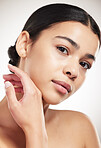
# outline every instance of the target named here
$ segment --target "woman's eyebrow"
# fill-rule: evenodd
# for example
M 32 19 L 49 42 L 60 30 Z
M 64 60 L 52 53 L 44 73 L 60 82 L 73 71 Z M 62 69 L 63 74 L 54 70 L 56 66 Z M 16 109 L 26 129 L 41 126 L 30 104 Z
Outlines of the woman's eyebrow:
M 94 58 L 96 57 L 91 54 L 87 54 L 86 53 L 85 58 L 91 59 L 95 61 L 96 58 Z
M 54 38 L 58 38 L 66 40 L 71 43 L 74 48 L 79 49 L 80 47 L 76 42 L 69 38 L 64 36 L 57 36 Z M 89 59 L 91 59 L 95 61 L 95 56 L 94 56 L 91 54 L 86 54 L 85 57 Z
M 57 36 L 54 38 L 58 38 L 66 40 L 71 43 L 74 48 L 79 49 L 80 47 L 76 42 L 69 38 L 64 36 Z

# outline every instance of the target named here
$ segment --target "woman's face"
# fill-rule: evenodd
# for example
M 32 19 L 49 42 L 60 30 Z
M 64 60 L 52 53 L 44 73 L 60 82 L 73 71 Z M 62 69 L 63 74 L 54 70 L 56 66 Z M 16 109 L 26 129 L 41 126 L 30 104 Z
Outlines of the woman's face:
M 41 32 L 40 36 L 34 44 L 28 47 L 28 50 L 27 57 L 25 60 L 24 70 L 27 72 L 33 81 L 42 93 L 43 99 L 49 104 L 57 104 L 64 100 L 74 93 L 81 86 L 84 81 L 86 73 L 88 70 L 92 65 L 94 61 L 96 50 L 97 52 L 98 44 L 99 44 L 97 35 L 94 34 L 89 27 L 85 26 L 80 23 L 76 22 L 64 22 L 53 25 L 52 27 L 51 27 Z

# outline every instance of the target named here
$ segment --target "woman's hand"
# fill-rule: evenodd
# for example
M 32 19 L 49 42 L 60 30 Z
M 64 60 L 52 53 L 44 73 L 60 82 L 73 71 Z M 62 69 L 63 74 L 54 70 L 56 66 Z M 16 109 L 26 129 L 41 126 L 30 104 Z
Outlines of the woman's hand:
M 5 75 L 2 77 L 6 80 L 5 84 L 7 100 L 8 100 L 8 106 L 11 113 L 13 117 L 17 123 L 21 128 L 25 128 L 32 125 L 37 124 L 37 125 L 41 123 L 39 122 L 42 122 L 44 114 L 43 114 L 42 97 L 41 92 L 39 90 L 32 81 L 27 74 L 18 68 L 14 66 L 8 65 L 9 70 L 11 70 L 15 74 Z M 23 97 L 18 101 L 15 94 L 15 90 L 17 92 L 21 92 L 23 95 Z M 19 86 L 14 88 L 13 85 Z M 36 123 L 37 122 L 39 123 Z
M 15 74 L 3 75 L 4 80 L 5 78 L 5 86 L 7 99 L 8 103 L 8 107 L 14 119 L 18 125 L 22 128 L 26 135 L 27 132 L 28 134 L 27 136 L 31 134 L 32 134 L 34 138 L 34 136 L 33 133 L 40 136 L 44 135 L 46 135 L 45 123 L 44 118 L 43 106 L 42 101 L 42 96 L 40 91 L 35 85 L 32 80 L 31 80 L 27 74 L 20 69 L 14 66 L 10 65 L 8 65 L 9 70 L 11 70 Z M 15 92 L 18 92 L 23 94 L 23 96 L 19 101 L 17 100 Z M 16 86 L 15 88 L 13 87 Z M 42 132 L 42 135 L 41 134 Z

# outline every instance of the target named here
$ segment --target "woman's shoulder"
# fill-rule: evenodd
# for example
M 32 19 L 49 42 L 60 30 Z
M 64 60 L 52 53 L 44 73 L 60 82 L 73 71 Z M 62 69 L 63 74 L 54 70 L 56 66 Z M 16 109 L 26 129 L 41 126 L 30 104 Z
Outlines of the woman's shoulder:
M 58 116 L 60 120 L 63 119 L 65 119 L 61 121 L 68 122 L 66 121 L 70 122 L 68 121 L 75 123 L 77 122 L 78 124 L 78 122 L 81 123 L 87 122 L 91 122 L 89 118 L 86 114 L 83 113 L 78 111 L 68 110 L 58 110 L 50 109 L 50 112 L 54 115 Z
M 82 141 L 84 141 L 85 145 L 87 145 L 89 147 L 100 148 L 99 143 L 101 142 L 99 142 L 97 134 L 95 128 L 92 123 L 89 117 L 85 114 L 78 111 L 66 110 L 52 110 L 53 114 L 55 114 L 56 115 L 58 120 L 57 120 L 59 125 L 61 126 L 63 130 L 69 133 L 69 132 L 73 134 L 74 137 L 77 137 L 77 135 L 80 140 L 80 137 Z
M 82 133 L 84 129 L 84 133 L 86 129 L 88 132 L 88 128 L 90 132 L 90 129 L 93 129 L 94 131 L 94 127 L 91 120 L 90 119 L 87 115 L 83 113 L 78 111 L 66 110 L 51 110 L 53 115 L 56 117 L 57 117 L 59 123 L 65 125 L 67 125 L 67 128 L 69 124 L 69 128 L 71 125 L 72 129 L 74 126 L 75 130 L 80 131 L 81 129 Z

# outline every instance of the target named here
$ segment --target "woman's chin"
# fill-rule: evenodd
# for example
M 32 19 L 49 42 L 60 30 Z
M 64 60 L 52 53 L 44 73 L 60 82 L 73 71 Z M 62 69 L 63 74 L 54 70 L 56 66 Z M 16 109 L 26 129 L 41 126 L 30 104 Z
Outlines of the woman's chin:
M 68 96 L 66 97 L 67 96 L 61 97 L 59 96 L 58 98 L 57 96 L 55 97 L 51 96 L 53 97 L 47 96 L 49 97 L 43 96 L 43 99 L 47 104 L 52 105 L 56 105 L 60 103 L 68 98 Z

